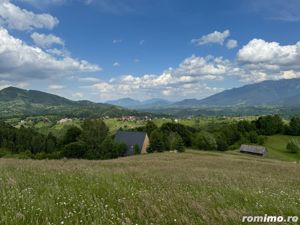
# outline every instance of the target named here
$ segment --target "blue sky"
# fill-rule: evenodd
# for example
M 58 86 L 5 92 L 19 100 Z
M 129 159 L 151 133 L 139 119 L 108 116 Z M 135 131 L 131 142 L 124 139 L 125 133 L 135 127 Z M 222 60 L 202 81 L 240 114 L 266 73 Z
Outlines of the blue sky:
M 125 97 L 129 97 L 142 100 L 157 97 L 172 100 L 179 100 L 187 98 L 203 98 L 226 89 L 270 79 L 284 79 L 300 77 L 300 2 L 295 0 L 168 0 L 8 0 L 0 0 L 0 89 L 12 85 L 28 89 L 35 89 L 61 95 L 75 100 L 84 99 L 100 102 Z

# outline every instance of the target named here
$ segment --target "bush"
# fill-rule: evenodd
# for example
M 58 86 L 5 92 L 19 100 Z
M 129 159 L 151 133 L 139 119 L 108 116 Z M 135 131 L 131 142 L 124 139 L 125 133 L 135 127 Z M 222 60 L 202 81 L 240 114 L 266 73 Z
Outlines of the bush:
M 292 141 L 288 142 L 288 143 L 286 148 L 289 153 L 296 153 L 300 151 L 300 149 L 297 144 Z

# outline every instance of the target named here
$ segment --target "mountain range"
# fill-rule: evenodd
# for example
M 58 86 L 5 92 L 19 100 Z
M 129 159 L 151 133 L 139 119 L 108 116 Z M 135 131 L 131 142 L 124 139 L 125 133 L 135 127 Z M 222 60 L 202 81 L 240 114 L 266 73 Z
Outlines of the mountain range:
M 149 113 L 155 113 L 185 116 L 192 115 L 209 115 L 258 114 L 280 113 L 280 110 L 284 109 L 283 113 L 289 112 L 298 113 L 300 108 L 300 77 L 293 79 L 289 79 L 270 81 L 265 81 L 227 90 L 203 99 L 187 99 L 177 102 L 173 102 L 158 98 L 145 101 L 140 101 L 129 98 L 125 98 L 104 103 L 96 103 L 88 101 L 74 101 L 55 95 L 39 91 L 29 90 L 25 90 L 13 87 L 4 88 L 0 92 L 0 118 L 19 116 L 46 115 L 54 115 L 84 117 L 119 116 L 132 115 L 149 115 Z
M 141 109 L 162 108 L 181 108 L 226 107 L 247 107 L 278 106 L 283 107 L 296 106 L 294 105 L 300 106 L 300 78 L 294 78 L 296 79 L 270 80 L 258 83 L 242 86 L 244 87 L 235 88 L 221 92 L 203 99 L 186 99 L 176 102 L 171 102 L 162 99 L 158 99 L 141 102 L 133 99 L 126 98 L 108 102 L 111 104 L 129 108 Z
M 54 115 L 76 117 L 90 117 L 113 116 L 134 115 L 138 115 L 142 114 L 132 110 L 126 109 L 120 107 L 107 104 L 99 103 L 95 103 L 88 101 L 74 101 L 55 95 L 39 91 L 31 90 L 26 90 L 18 88 L 13 87 L 9 87 L 4 89 L 0 90 L 0 118 L 3 118 L 19 116 L 50 115 Z

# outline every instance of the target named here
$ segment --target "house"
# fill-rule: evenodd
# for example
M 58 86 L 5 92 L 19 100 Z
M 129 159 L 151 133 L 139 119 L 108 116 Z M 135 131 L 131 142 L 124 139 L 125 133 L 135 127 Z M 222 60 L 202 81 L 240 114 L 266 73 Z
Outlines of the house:
M 266 156 L 267 154 L 267 150 L 266 148 L 262 146 L 252 145 L 241 145 L 240 150 L 241 153 L 251 154 L 253 155 Z
M 114 140 L 118 142 L 122 142 L 126 144 L 128 147 L 128 149 L 126 155 L 134 155 L 134 146 L 137 145 L 139 146 L 140 152 L 142 154 L 147 153 L 147 149 L 149 145 L 149 139 L 147 133 L 143 132 L 131 132 L 121 131 L 117 131 L 116 135 Z

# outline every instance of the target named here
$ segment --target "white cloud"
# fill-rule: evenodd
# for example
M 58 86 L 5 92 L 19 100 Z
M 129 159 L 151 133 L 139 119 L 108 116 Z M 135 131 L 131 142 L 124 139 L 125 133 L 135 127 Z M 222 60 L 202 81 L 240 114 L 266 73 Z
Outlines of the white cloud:
M 192 43 L 198 45 L 198 46 L 210 44 L 216 44 L 223 45 L 225 40 L 230 36 L 230 32 L 229 30 L 225 30 L 224 32 L 215 31 L 212 33 L 205 35 L 200 38 L 196 39 L 192 39 L 191 42 Z
M 24 31 L 25 30 L 42 29 L 40 28 L 52 29 L 59 23 L 58 19 L 48 14 L 34 14 L 33 12 L 23 9 L 22 9 L 8 1 L 2 1 L 4 0 L 0 1 L 0 25 L 6 26 L 6 27 L 10 29 L 20 30 Z
M 64 42 L 61 38 L 56 36 L 52 34 L 46 35 L 35 32 L 31 34 L 31 37 L 35 44 L 40 47 L 44 48 L 48 48 L 55 44 L 58 45 L 64 46 Z
M 99 82 L 100 80 L 100 79 L 93 77 L 80 77 L 78 80 L 81 82 Z
M 237 40 L 236 40 L 231 39 L 227 41 L 226 46 L 228 49 L 232 49 L 237 47 L 238 45 L 238 44 Z
M 299 65 L 300 57 L 300 42 L 293 45 L 281 45 L 276 42 L 268 42 L 264 40 L 260 39 L 254 39 L 244 46 L 238 51 L 237 58 L 241 68 L 244 70 L 242 76 L 244 80 L 249 81 L 258 81 L 270 79 L 280 79 L 300 77 L 300 63 Z
M 261 39 L 253 39 L 238 52 L 238 60 L 245 63 L 264 63 L 270 65 L 291 65 L 297 63 L 300 58 L 300 41 L 294 45 L 290 45 L 282 46 L 276 42 L 267 42 Z
M 158 75 L 154 74 L 146 74 L 142 76 L 124 75 L 110 80 L 109 82 L 105 81 L 100 81 L 88 87 L 97 91 L 102 99 L 112 99 L 127 96 L 135 98 L 140 98 L 159 97 L 163 95 L 169 98 L 192 97 L 199 97 L 197 98 L 205 97 L 210 94 L 215 93 L 223 89 L 210 87 L 204 82 L 211 80 L 222 80 L 225 76 L 237 73 L 229 60 L 226 60 L 221 57 L 215 57 L 209 56 L 205 58 L 194 56 L 187 58 L 175 69 L 170 68 Z
M 111 42 L 114 44 L 119 44 L 123 42 L 123 40 L 119 39 L 115 39 Z
M 82 99 L 84 96 L 85 95 L 81 92 L 77 92 L 73 94 L 72 93 L 72 97 L 76 98 L 77 99 Z
M 121 66 L 120 63 L 116 62 L 114 64 L 113 62 L 113 67 L 120 67 Z
M 58 78 L 63 76 L 67 76 L 79 73 L 100 71 L 101 69 L 99 66 L 88 63 L 87 61 L 75 59 L 70 57 L 64 57 L 59 59 L 45 52 L 39 48 L 30 46 L 23 42 L 22 40 L 15 38 L 9 34 L 7 30 L 3 28 L 0 28 L 0 79 L 5 80 L 25 80 L 34 78 L 35 79 L 42 79 L 54 77 Z
M 53 84 L 54 85 L 50 85 L 49 84 L 48 89 L 53 90 L 59 90 L 64 89 L 64 86 L 63 85 Z

